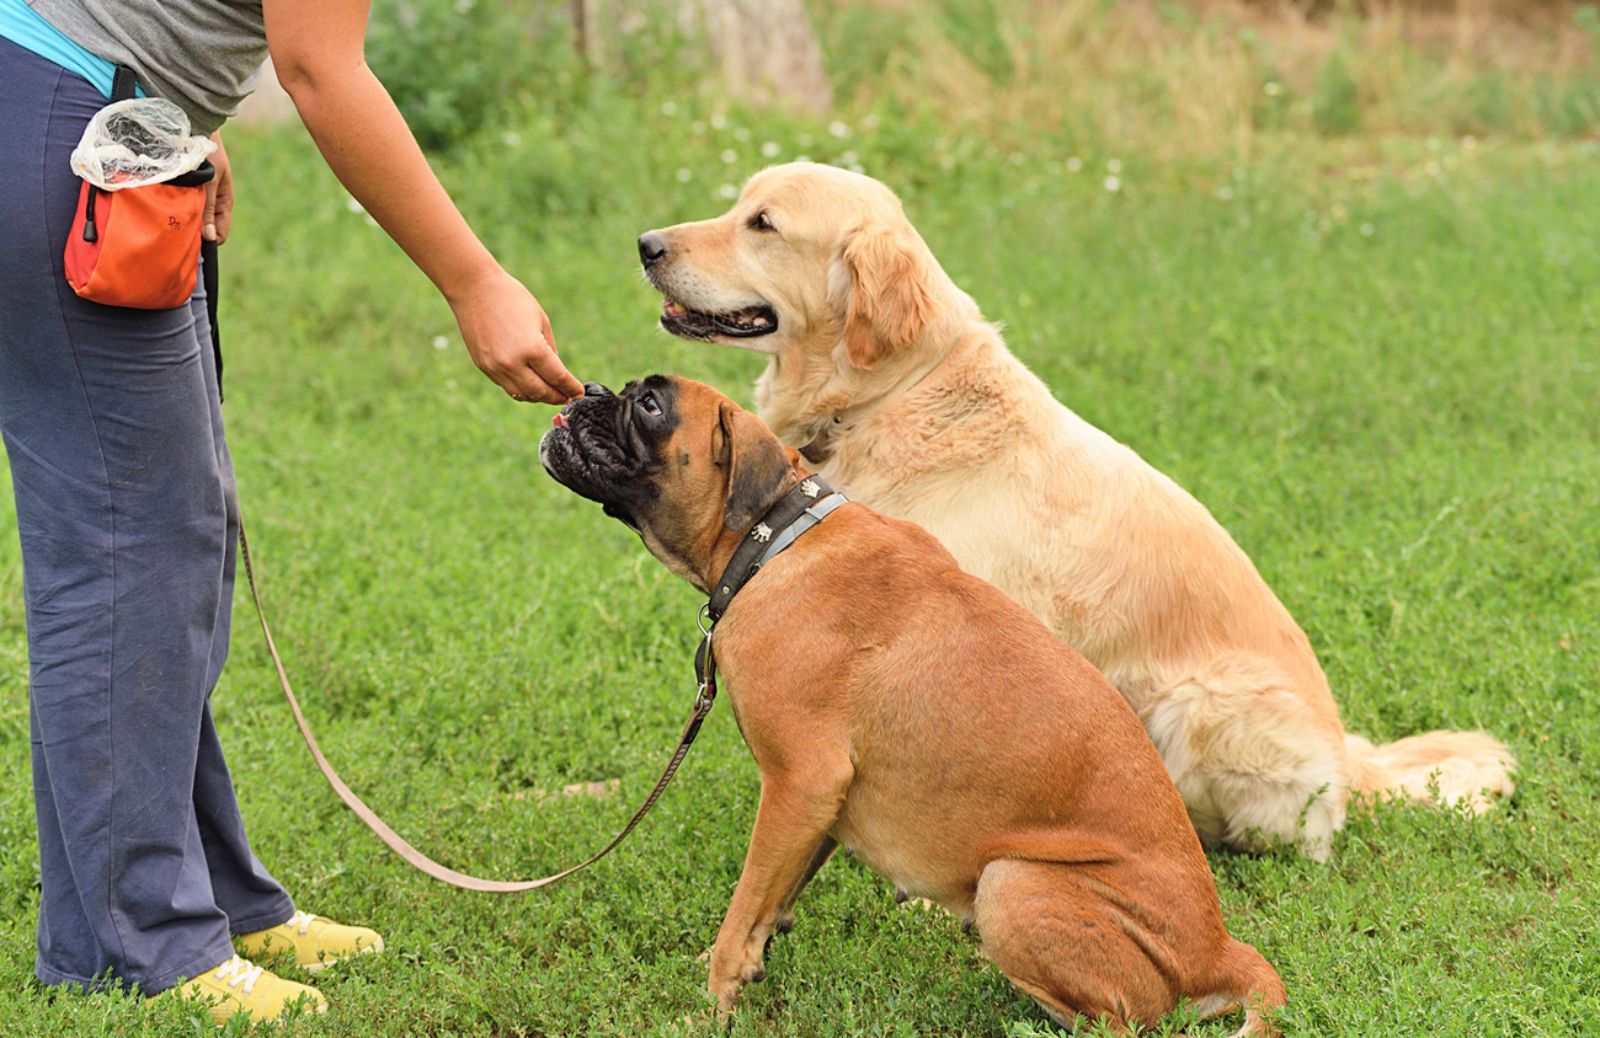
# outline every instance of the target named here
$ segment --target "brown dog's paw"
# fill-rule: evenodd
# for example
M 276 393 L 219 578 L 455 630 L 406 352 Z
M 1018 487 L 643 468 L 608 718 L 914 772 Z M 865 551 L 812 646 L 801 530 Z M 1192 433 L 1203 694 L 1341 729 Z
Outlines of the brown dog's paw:
M 714 979 L 708 984 L 708 988 L 716 1003 L 716 1013 L 719 1019 L 723 1019 L 732 1014 L 737 1004 L 740 990 L 743 982 L 735 977 L 721 981 Z
M 796 923 L 796 917 L 793 911 L 785 911 L 780 914 L 775 921 L 774 926 L 775 932 L 779 934 L 787 934 L 792 931 Z
M 731 949 L 724 945 L 712 948 L 708 988 L 717 1000 L 719 1008 L 731 1010 L 744 984 L 763 981 L 766 976 L 763 954 L 765 941 L 751 939 L 737 944 Z

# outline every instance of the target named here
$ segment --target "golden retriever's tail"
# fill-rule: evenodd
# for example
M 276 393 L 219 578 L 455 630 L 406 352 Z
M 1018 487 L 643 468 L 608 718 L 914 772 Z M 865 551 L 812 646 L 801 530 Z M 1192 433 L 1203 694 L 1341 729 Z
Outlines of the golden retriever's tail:
M 1495 798 L 1508 796 L 1515 790 L 1511 775 L 1516 761 L 1504 743 L 1481 731 L 1438 731 L 1418 734 L 1379 746 L 1356 734 L 1346 734 L 1346 748 L 1353 791 L 1389 797 L 1402 796 L 1425 802 L 1437 801 L 1449 806 L 1466 801 L 1477 815 L 1492 808 Z

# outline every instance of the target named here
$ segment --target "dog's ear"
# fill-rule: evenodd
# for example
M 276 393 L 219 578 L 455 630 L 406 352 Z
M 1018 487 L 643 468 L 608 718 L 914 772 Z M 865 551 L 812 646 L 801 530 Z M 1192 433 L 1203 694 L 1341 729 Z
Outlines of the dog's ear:
M 727 529 L 741 533 L 749 529 L 771 506 L 794 477 L 793 452 L 785 449 L 775 435 L 753 414 L 726 401 L 719 408 L 719 422 L 724 442 L 724 455 L 721 460 L 728 472 L 727 489 L 723 510 L 723 521 Z
M 891 352 L 914 343 L 923 333 L 933 317 L 935 306 L 932 292 L 927 249 L 907 223 L 896 226 L 874 223 L 859 228 L 845 243 L 842 259 L 848 275 L 850 295 L 844 327 L 844 343 L 849 360 L 856 368 L 871 368 Z

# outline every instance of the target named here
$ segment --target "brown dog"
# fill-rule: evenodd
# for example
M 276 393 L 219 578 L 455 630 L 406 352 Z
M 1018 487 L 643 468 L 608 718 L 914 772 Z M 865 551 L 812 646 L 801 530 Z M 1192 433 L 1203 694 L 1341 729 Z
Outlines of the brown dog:
M 987 956 L 1064 1026 L 1077 1015 L 1151 1024 L 1186 996 L 1203 1017 L 1246 1006 L 1245 1035 L 1274 1034 L 1261 1010 L 1284 1003 L 1283 982 L 1255 949 L 1229 937 L 1206 860 L 1176 789 L 1131 709 L 1101 673 L 1021 606 L 961 568 L 922 528 L 848 503 L 769 561 L 732 600 L 715 631 L 716 654 L 741 731 L 761 771 L 760 804 L 743 872 L 712 951 L 709 987 L 723 1009 L 731 1008 L 743 983 L 763 978 L 763 949 L 806 883 L 838 841 L 901 888 L 976 923 Z M 653 375 L 615 395 L 597 386 L 563 412 L 541 444 L 541 457 L 552 476 L 632 527 L 666 566 L 708 594 L 745 538 L 767 529 L 761 520 L 803 480 L 797 460 L 758 419 L 702 383 Z

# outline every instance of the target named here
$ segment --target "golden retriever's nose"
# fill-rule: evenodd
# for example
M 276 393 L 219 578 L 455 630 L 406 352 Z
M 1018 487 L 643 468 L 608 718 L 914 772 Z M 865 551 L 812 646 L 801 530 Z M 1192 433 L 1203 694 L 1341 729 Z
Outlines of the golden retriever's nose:
M 642 263 L 647 267 L 653 266 L 666 257 L 668 251 L 664 237 L 656 232 L 647 232 L 638 238 L 638 250 Z

